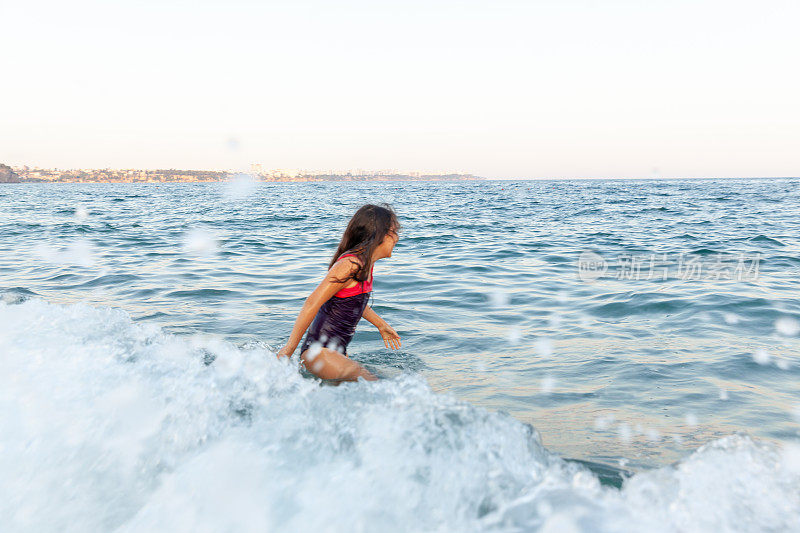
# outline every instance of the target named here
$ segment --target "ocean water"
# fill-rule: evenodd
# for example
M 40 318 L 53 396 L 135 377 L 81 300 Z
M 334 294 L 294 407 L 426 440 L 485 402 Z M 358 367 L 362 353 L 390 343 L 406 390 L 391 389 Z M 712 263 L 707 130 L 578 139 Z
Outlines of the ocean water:
M 0 186 L 0 485 L 0 529 L 6 531 L 261 531 L 270 530 L 611 531 L 800 530 L 800 205 L 800 179 L 756 180 L 621 180 L 260 184 L 25 184 Z M 394 206 L 404 227 L 392 257 L 376 263 L 372 306 L 402 335 L 402 350 L 388 351 L 373 326 L 363 320 L 347 352 L 385 379 L 331 387 L 298 372 L 297 361 L 277 361 L 272 354 L 286 339 L 303 301 L 321 279 L 346 222 L 358 205 L 386 201 Z

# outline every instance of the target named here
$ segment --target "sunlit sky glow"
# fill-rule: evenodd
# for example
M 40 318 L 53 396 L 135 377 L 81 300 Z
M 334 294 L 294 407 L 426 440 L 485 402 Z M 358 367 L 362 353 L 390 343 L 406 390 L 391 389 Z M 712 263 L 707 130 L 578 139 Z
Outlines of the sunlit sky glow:
M 61 168 L 181 168 L 242 169 L 255 162 L 273 168 L 465 171 L 488 177 L 800 176 L 800 75 L 798 71 L 800 1 L 683 1 L 379 1 L 116 1 L 0 1 L 0 68 L 0 163 Z

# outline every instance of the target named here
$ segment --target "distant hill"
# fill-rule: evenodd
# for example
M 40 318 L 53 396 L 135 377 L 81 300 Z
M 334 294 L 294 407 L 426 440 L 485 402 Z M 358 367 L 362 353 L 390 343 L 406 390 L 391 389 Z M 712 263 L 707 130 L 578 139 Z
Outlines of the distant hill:
M 24 166 L 12 169 L 3 164 L 5 172 L 1 175 L 0 181 L 31 183 L 35 182 L 60 183 L 157 183 L 180 182 L 216 182 L 230 180 L 235 176 L 226 171 L 212 170 L 146 169 L 59 169 L 31 168 Z M 373 181 L 401 181 L 478 180 L 483 179 L 470 174 L 453 173 L 443 174 L 399 173 L 392 171 L 323 172 L 296 170 L 264 170 L 259 169 L 250 174 L 256 181 L 272 182 Z
M 21 181 L 17 173 L 9 166 L 4 164 L 0 164 L 0 183 L 20 183 Z

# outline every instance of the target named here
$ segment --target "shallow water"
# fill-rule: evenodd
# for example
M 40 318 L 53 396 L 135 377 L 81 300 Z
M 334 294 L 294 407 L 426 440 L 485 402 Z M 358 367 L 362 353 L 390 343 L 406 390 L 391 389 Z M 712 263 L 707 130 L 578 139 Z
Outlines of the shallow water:
M 798 192 L 800 180 L 761 180 L 263 184 L 250 188 L 220 184 L 126 185 L 11 185 L 0 187 L 0 350 L 6 363 L 1 392 L 4 489 L 18 495 L 0 506 L 0 519 L 21 529 L 168 529 L 197 530 L 328 527 L 459 530 L 504 528 L 701 529 L 727 524 L 730 529 L 799 529 L 800 460 L 797 449 L 800 393 Z M 376 264 L 373 306 L 403 336 L 403 350 L 389 352 L 370 323 L 362 322 L 348 352 L 388 380 L 324 388 L 269 356 L 286 339 L 302 302 L 318 282 L 351 212 L 367 202 L 391 201 L 405 226 L 393 256 Z M 607 270 L 599 276 L 577 265 L 589 250 L 606 260 Z M 620 490 L 599 483 L 616 481 L 624 471 L 637 472 Z M 735 272 L 740 253 L 747 268 L 759 253 L 758 272 Z M 636 274 L 625 254 L 645 260 Z M 669 263 L 649 269 L 650 254 Z M 559 457 L 589 462 L 592 472 Z

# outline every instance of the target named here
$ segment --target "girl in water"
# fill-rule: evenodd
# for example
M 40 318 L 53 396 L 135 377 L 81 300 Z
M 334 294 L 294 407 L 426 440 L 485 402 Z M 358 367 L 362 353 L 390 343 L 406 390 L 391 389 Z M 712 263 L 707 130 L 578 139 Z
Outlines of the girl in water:
M 377 327 L 387 348 L 397 349 L 401 347 L 399 335 L 367 305 L 372 286 L 372 272 L 375 261 L 390 257 L 399 237 L 400 225 L 394 212 L 386 203 L 381 206 L 366 204 L 357 210 L 351 219 L 333 256 L 326 276 L 306 300 L 296 321 L 287 344 L 277 352 L 278 357 L 291 357 L 307 329 L 309 329 L 301 348 L 301 360 L 307 369 L 319 378 L 337 380 L 356 380 L 360 377 L 370 380 L 377 380 L 373 374 L 346 356 L 346 348 L 354 334 L 357 323 L 363 317 Z

